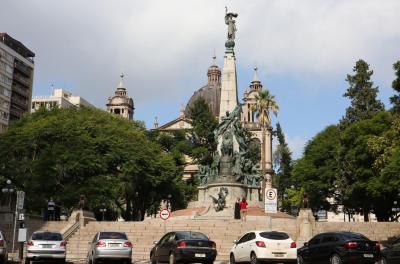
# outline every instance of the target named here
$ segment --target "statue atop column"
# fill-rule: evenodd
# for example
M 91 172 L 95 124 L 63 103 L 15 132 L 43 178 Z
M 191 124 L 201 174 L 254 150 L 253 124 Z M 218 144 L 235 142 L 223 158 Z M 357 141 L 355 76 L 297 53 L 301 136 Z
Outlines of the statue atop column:
M 228 12 L 228 10 L 226 6 L 225 9 L 225 22 L 228 27 L 227 40 L 225 44 L 226 48 L 227 48 L 227 52 L 233 52 L 233 49 L 235 45 L 235 32 L 237 31 L 235 22 L 237 22 L 233 19 L 235 18 L 239 15 L 236 13 Z

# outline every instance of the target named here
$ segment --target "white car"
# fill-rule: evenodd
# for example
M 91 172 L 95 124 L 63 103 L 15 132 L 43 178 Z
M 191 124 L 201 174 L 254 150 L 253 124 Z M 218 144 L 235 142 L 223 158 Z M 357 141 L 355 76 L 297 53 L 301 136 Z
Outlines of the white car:
M 238 241 L 234 241 L 234 245 L 230 252 L 230 263 L 234 264 L 238 262 L 249 262 L 252 264 L 257 264 L 261 262 L 297 263 L 297 252 L 296 243 L 291 239 L 287 233 L 275 231 L 250 231 L 243 235 Z

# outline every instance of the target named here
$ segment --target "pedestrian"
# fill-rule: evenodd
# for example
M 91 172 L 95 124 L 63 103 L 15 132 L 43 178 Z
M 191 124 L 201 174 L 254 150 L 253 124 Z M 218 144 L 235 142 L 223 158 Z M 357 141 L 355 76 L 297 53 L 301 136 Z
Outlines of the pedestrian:
M 54 203 L 52 196 L 48 202 L 47 206 L 48 216 L 48 220 L 50 221 L 54 221 L 55 219 L 55 201 Z
M 235 201 L 234 214 L 234 219 L 239 219 L 237 220 L 241 219 L 240 210 L 240 198 L 237 198 L 236 203 Z
M 80 210 L 83 210 L 85 206 L 85 197 L 84 195 L 80 195 L 79 203 L 78 205 Z
M 240 203 L 240 211 L 241 219 L 242 221 L 246 221 L 247 211 L 247 207 L 248 203 L 246 202 L 246 198 L 243 197 L 241 202 Z

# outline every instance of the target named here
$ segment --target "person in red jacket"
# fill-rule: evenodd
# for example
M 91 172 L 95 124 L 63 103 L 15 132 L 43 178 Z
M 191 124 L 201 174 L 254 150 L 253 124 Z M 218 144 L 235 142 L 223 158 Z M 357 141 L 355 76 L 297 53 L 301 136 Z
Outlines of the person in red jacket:
M 247 203 L 245 198 L 243 197 L 241 202 L 240 203 L 240 209 L 241 217 L 242 221 L 246 221 L 247 209 L 247 207 L 248 203 Z

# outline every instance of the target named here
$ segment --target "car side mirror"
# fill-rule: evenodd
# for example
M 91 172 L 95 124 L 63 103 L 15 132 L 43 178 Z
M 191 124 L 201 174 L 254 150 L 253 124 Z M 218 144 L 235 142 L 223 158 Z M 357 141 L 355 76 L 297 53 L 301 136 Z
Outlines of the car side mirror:
M 236 244 L 239 242 L 236 240 L 234 240 L 233 243 Z
M 305 241 L 304 246 L 308 247 L 306 246 L 309 246 L 309 244 L 310 243 L 306 242 Z

